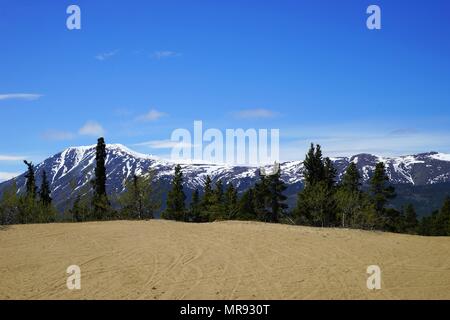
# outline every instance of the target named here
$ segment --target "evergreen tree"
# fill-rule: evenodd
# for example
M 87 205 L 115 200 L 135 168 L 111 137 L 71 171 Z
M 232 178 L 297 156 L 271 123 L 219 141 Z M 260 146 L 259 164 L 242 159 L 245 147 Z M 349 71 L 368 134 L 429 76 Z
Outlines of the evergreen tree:
M 417 231 L 418 225 L 418 221 L 416 212 L 413 205 L 412 204 L 408 204 L 404 210 L 403 216 L 404 218 L 404 222 L 403 231 L 408 233 L 415 234 Z
M 233 219 L 235 218 L 237 213 L 238 213 L 238 208 L 237 201 L 238 203 L 237 195 L 237 191 L 234 187 L 233 184 L 230 183 L 227 188 L 225 194 L 224 206 L 224 210 L 226 214 L 228 219 Z
M 280 214 L 289 207 L 285 203 L 287 197 L 283 193 L 287 187 L 281 179 L 281 174 L 279 170 L 276 174 L 273 174 L 268 177 L 268 193 L 270 201 L 271 213 L 270 221 L 274 223 L 278 223 Z
M 120 214 L 121 218 L 128 219 L 153 219 L 155 211 L 159 208 L 160 204 L 156 197 L 156 193 L 153 187 L 154 177 L 155 175 L 153 171 L 145 176 L 141 176 L 133 175 L 132 179 L 125 184 L 125 190 L 118 198 L 118 202 L 121 206 Z
M 72 218 L 74 222 L 79 222 L 83 221 L 83 212 L 81 202 L 81 197 L 82 196 L 78 195 L 75 200 L 72 208 L 70 211 L 72 215 Z
M 450 196 L 447 196 L 441 208 L 438 213 L 434 216 L 434 218 L 432 222 L 432 226 L 431 235 L 438 236 L 450 236 Z
M 253 203 L 254 211 L 257 217 L 257 220 L 262 221 L 271 221 L 271 210 L 270 212 L 271 202 L 268 178 L 264 175 L 259 174 L 260 180 L 256 183 L 252 192 Z
M 51 206 L 52 202 L 51 193 L 48 178 L 47 180 L 47 175 L 45 170 L 43 170 L 42 173 L 42 177 L 41 186 L 39 192 L 40 200 L 42 204 L 45 208 L 49 208 Z
M 30 162 L 24 160 L 24 162 L 27 167 L 27 171 L 25 175 L 26 181 L 26 196 L 31 199 L 34 200 L 36 199 L 37 189 L 35 177 L 35 170 L 34 165 Z
M 236 219 L 241 220 L 256 220 L 257 218 L 257 214 L 255 210 L 254 201 L 255 201 L 254 194 L 254 190 L 253 188 L 249 188 L 248 190 L 244 192 L 241 198 L 239 199 L 238 204 L 238 211 L 236 217 Z
M 342 181 L 336 192 L 335 196 L 338 214 L 341 221 L 340 222 L 342 227 L 353 227 L 356 223 L 355 217 L 363 210 L 363 204 L 362 193 L 359 188 L 361 184 L 360 181 L 361 177 L 356 167 L 355 163 L 352 162 L 347 168 L 343 176 Z
M 200 222 L 201 207 L 200 202 L 200 196 L 199 191 L 197 188 L 192 195 L 192 199 L 191 201 L 188 220 L 194 222 Z
M 185 204 L 186 196 L 183 190 L 183 175 L 182 170 L 180 165 L 175 166 L 175 172 L 174 177 L 172 182 L 172 186 L 167 196 L 167 206 L 165 212 L 163 216 L 165 219 L 181 221 L 186 219 L 186 213 Z
M 105 162 L 106 160 L 106 145 L 103 137 L 98 139 L 96 150 L 96 158 L 95 177 L 93 181 L 94 192 L 93 199 L 93 203 L 94 217 L 99 220 L 107 219 L 110 210 L 110 206 L 106 191 L 106 179 L 107 179 Z
M 324 159 L 323 166 L 324 176 L 324 180 L 330 190 L 331 189 L 335 186 L 336 181 L 337 171 L 334 167 L 330 159 L 328 157 Z
M 443 215 L 444 226 L 446 226 L 446 235 L 449 236 L 450 236 L 450 196 L 447 196 L 441 209 L 441 215 Z
M 201 221 L 206 222 L 211 221 L 211 215 L 215 197 L 214 191 L 212 187 L 212 181 L 209 175 L 206 178 L 206 179 L 204 187 L 204 191 L 201 203 Z
M 213 192 L 213 202 L 210 209 L 210 219 L 214 221 L 215 220 L 220 220 L 225 219 L 225 207 L 224 196 L 223 185 L 222 180 L 218 180 L 215 184 L 215 188 Z
M 347 168 L 345 173 L 343 176 L 341 186 L 345 189 L 351 192 L 359 192 L 361 184 L 360 179 L 361 181 L 361 177 L 359 173 L 355 163 L 353 161 Z
M 318 226 L 330 226 L 335 224 L 337 220 L 336 213 L 335 188 L 336 170 L 329 158 L 323 159 L 322 153 L 320 145 L 312 144 L 305 158 L 304 165 L 304 179 L 305 185 L 303 190 L 299 192 L 297 200 L 297 205 L 293 213 L 298 224 L 306 224 Z
M 304 178 L 306 186 L 311 186 L 324 180 L 325 170 L 323 162 L 322 153 L 320 145 L 315 146 L 311 142 L 311 146 L 307 154 L 303 163 L 304 165 Z
M 3 190 L 1 199 L 0 200 L 0 225 L 8 225 L 18 223 L 19 205 L 19 198 L 17 194 L 18 192 L 17 185 L 15 180 L 13 180 L 10 186 Z
M 389 178 L 386 173 L 385 166 L 383 162 L 379 162 L 376 166 L 374 173 L 370 181 L 370 188 L 375 208 L 377 214 L 381 219 L 382 224 L 381 227 L 384 228 L 389 222 L 390 217 L 385 214 L 385 207 L 388 201 L 396 196 L 394 187 L 389 185 Z

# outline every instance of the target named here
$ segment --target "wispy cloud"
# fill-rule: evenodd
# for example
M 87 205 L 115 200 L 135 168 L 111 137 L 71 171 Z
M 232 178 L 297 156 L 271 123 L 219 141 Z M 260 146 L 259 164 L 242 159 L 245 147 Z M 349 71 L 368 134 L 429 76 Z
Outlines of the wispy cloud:
M 234 113 L 234 116 L 239 119 L 249 119 L 268 118 L 272 118 L 278 115 L 278 113 L 270 110 L 261 108 L 256 108 L 258 109 L 247 109 L 239 111 Z
M 118 54 L 119 50 L 115 50 L 113 51 L 108 52 L 104 53 L 101 53 L 95 56 L 96 59 L 100 61 L 103 61 L 108 59 Z
M 181 53 L 175 52 L 173 51 L 165 50 L 163 51 L 156 51 L 150 56 L 153 58 L 158 60 L 162 59 L 178 57 L 182 55 Z
M 142 115 L 136 118 L 138 121 L 147 122 L 155 121 L 161 118 L 162 117 L 167 116 L 167 114 L 163 112 L 161 112 L 155 109 L 151 109 L 148 113 Z
M 185 142 L 180 142 L 168 140 L 152 140 L 154 141 L 150 141 L 134 144 L 134 146 L 144 146 L 149 147 L 153 149 L 170 149 L 176 147 L 184 148 L 188 147 L 188 148 L 193 146 L 192 144 Z
M 0 153 L 0 161 L 20 161 L 25 159 L 25 157 L 21 156 L 2 155 Z
M 42 134 L 42 138 L 46 140 L 62 141 L 66 140 L 70 140 L 74 138 L 75 138 L 76 135 L 74 133 L 65 131 L 49 130 Z
M 80 128 L 78 132 L 80 135 L 97 136 L 97 137 L 100 136 L 104 135 L 105 131 L 103 127 L 98 123 L 94 121 L 88 121 L 85 125 Z
M 285 136 L 281 130 L 281 137 L 282 141 L 280 147 L 280 156 L 282 160 L 303 160 L 311 142 L 320 144 L 325 155 L 330 156 L 350 156 L 362 153 L 368 153 L 380 156 L 398 156 L 432 151 L 449 152 L 448 146 L 450 145 L 450 134 L 445 132 L 423 133 L 403 132 L 403 130 L 397 134 L 390 132 L 385 133 L 367 128 L 366 130 L 361 129 L 345 130 L 332 130 L 324 128 L 306 128 L 299 133 L 296 139 L 290 132 Z M 321 130 L 328 133 L 325 135 L 320 133 Z
M 0 94 L 0 100 L 24 100 L 29 101 L 36 100 L 42 97 L 42 95 L 40 94 L 20 93 L 12 93 L 8 94 Z
M 20 175 L 22 173 L 12 172 L 0 172 L 0 182 L 6 181 L 14 178 Z

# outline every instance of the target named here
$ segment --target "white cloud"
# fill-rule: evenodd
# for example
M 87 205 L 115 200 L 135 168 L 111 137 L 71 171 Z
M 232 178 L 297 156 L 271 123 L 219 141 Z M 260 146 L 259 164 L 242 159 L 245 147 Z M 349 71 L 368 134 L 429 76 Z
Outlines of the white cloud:
M 235 117 L 239 118 L 240 119 L 247 119 L 268 118 L 272 118 L 278 115 L 278 113 L 272 111 L 267 109 L 257 108 L 259 109 L 248 109 L 239 111 L 235 113 Z
M 0 161 L 20 161 L 25 159 L 25 157 L 21 156 L 16 156 L 4 155 L 0 155 Z
M 193 145 L 187 142 L 180 142 L 168 140 L 152 140 L 154 141 L 149 141 L 136 144 L 134 145 L 137 146 L 145 146 L 149 147 L 153 149 L 170 149 L 175 147 L 184 148 L 188 147 L 188 148 L 193 146 Z
M 46 140 L 52 140 L 57 141 L 70 140 L 74 138 L 75 138 L 75 134 L 71 132 L 62 131 L 52 130 L 48 130 L 42 134 L 42 137 Z
M 177 57 L 181 56 L 181 53 L 179 53 L 172 51 L 164 50 L 166 51 L 157 51 L 152 54 L 152 58 L 159 60 L 162 59 L 168 58 Z
M 119 51 L 120 50 L 114 50 L 114 51 L 103 53 L 101 53 L 95 56 L 96 59 L 100 61 L 103 61 L 112 57 L 116 55 Z
M 16 177 L 20 175 L 22 173 L 12 172 L 0 172 L 0 182 L 6 181 Z
M 81 135 L 96 136 L 96 137 L 103 136 L 105 132 L 105 131 L 102 126 L 98 123 L 93 121 L 88 121 L 84 126 L 79 129 L 78 133 Z
M 321 144 L 324 155 L 333 157 L 344 156 L 350 156 L 362 153 L 368 153 L 380 156 L 399 156 L 434 151 L 445 152 L 449 152 L 450 136 L 448 133 L 414 133 L 397 135 L 388 133 L 361 130 L 343 131 L 328 131 L 326 135 L 315 134 L 312 128 L 309 132 L 299 132 L 297 137 L 293 136 L 292 132 L 285 136 L 281 130 L 281 139 L 286 138 L 290 135 L 290 141 L 280 142 L 280 157 L 283 161 L 292 160 L 303 160 L 311 142 Z
M 161 118 L 162 117 L 167 115 L 166 113 L 158 111 L 159 110 L 153 109 L 147 113 L 138 117 L 137 120 L 146 122 L 155 121 Z
M 29 101 L 36 100 L 42 97 L 42 95 L 40 94 L 19 93 L 18 93 L 13 93 L 15 94 L 0 94 L 0 100 L 24 100 Z

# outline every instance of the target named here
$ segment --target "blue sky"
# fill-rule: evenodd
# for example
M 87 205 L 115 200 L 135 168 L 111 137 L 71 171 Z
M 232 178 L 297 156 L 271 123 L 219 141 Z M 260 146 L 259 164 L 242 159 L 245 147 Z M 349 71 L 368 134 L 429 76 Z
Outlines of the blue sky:
M 93 0 L 51 1 L 0 0 L 0 136 L 0 180 L 25 168 L 19 159 L 26 158 L 38 162 L 70 146 L 95 144 L 98 135 L 104 135 L 108 143 L 122 143 L 135 150 L 165 157 L 169 152 L 164 143 L 176 128 L 192 129 L 194 120 L 202 120 L 206 128 L 279 128 L 281 135 L 281 158 L 302 160 L 310 142 L 321 143 L 326 154 L 333 156 L 370 152 L 382 155 L 397 155 L 431 151 L 450 152 L 450 4 L 447 0 L 345 1 L 261 1 L 251 0 L 205 1 L 111 1 Z M 382 30 L 366 29 L 366 8 L 371 4 L 380 5 L 382 14 Z M 71 4 L 80 5 L 82 29 L 69 31 L 66 27 L 66 8 Z

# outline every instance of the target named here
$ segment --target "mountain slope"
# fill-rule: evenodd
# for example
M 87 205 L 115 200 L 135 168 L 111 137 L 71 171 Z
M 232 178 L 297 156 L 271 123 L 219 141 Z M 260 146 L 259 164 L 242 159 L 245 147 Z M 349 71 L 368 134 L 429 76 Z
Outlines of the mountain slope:
M 332 160 L 338 172 L 339 180 L 351 162 L 356 164 L 363 178 L 363 183 L 367 184 L 378 161 L 385 162 L 387 171 L 392 183 L 396 185 L 402 185 L 406 193 L 421 186 L 430 186 L 426 189 L 429 194 L 434 185 L 447 185 L 450 181 L 450 155 L 435 152 L 389 158 L 378 157 L 370 154 L 361 154 L 350 157 L 333 158 Z M 37 183 L 39 184 L 42 170 L 45 170 L 51 183 L 52 195 L 56 205 L 61 210 L 71 203 L 77 194 L 90 192 L 90 182 L 94 176 L 95 158 L 95 145 L 69 148 L 47 159 L 36 166 Z M 159 159 L 155 157 L 135 152 L 120 144 L 107 145 L 106 165 L 108 182 L 106 190 L 110 193 L 119 193 L 123 191 L 125 182 L 135 174 L 139 175 L 154 171 L 162 189 L 167 191 L 176 163 Z M 215 164 L 190 163 L 182 165 L 187 195 L 197 188 L 201 189 L 207 176 L 210 175 L 214 182 L 221 178 L 225 182 L 233 183 L 239 191 L 243 191 L 258 180 L 258 168 L 254 167 L 219 165 Z M 289 186 L 287 193 L 291 206 L 295 201 L 295 195 L 302 188 L 303 172 L 303 165 L 301 160 L 281 163 L 282 178 Z M 26 180 L 22 174 L 15 179 L 19 190 L 23 192 Z M 0 192 L 12 182 L 11 181 L 0 184 Z M 444 195 L 448 188 L 443 188 Z

